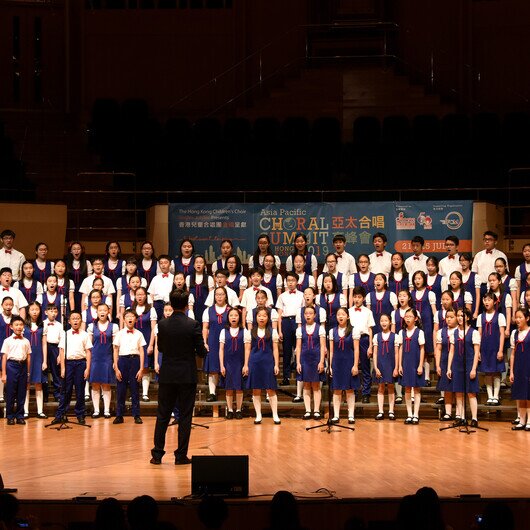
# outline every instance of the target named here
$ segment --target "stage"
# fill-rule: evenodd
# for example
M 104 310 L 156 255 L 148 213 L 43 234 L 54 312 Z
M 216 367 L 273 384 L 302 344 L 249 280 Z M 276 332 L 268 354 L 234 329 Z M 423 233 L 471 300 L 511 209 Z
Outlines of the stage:
M 269 496 L 281 489 L 316 498 L 328 495 L 313 493 L 322 488 L 331 491 L 336 499 L 393 498 L 412 493 L 425 484 L 434 487 L 441 497 L 455 498 L 461 495 L 479 494 L 483 497 L 528 498 L 530 491 L 527 473 L 530 450 L 530 432 L 512 432 L 509 422 L 481 422 L 491 430 L 467 435 L 455 430 L 440 432 L 441 423 L 435 420 L 424 420 L 417 426 L 407 426 L 400 420 L 394 422 L 359 419 L 353 431 L 334 429 L 331 435 L 319 429 L 305 431 L 318 422 L 287 418 L 278 427 L 267 416 L 261 425 L 254 425 L 251 418 L 230 421 L 205 417 L 194 419 L 210 429 L 193 428 L 189 455 L 229 455 L 248 454 L 250 463 L 249 496 Z M 92 429 L 75 425 L 71 430 L 58 431 L 44 428 L 45 420 L 30 419 L 26 426 L 7 426 L 5 420 L 1 425 L 2 450 L 0 456 L 0 469 L 6 486 L 18 488 L 18 498 L 62 501 L 84 496 L 101 498 L 112 496 L 125 501 L 141 494 L 149 494 L 161 501 L 190 495 L 191 466 L 174 466 L 172 451 L 176 444 L 176 427 L 169 427 L 167 442 L 168 453 L 159 467 L 149 464 L 155 418 L 146 416 L 143 425 L 134 425 L 131 417 L 126 417 L 124 425 L 113 425 L 111 420 L 86 418 Z

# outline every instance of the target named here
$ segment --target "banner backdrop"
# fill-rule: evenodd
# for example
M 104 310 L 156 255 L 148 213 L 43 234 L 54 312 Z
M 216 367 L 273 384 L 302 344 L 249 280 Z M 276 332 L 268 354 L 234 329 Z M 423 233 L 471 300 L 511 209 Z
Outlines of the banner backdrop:
M 421 235 L 425 240 L 425 254 L 441 257 L 445 256 L 444 241 L 446 236 L 455 235 L 460 238 L 460 251 L 471 251 L 473 201 L 440 201 L 435 203 L 431 202 L 295 203 L 222 203 L 209 204 L 193 203 L 174 203 L 169 205 L 169 250 L 172 257 L 179 254 L 180 241 L 184 238 L 189 238 L 193 241 L 196 253 L 204 254 L 208 263 L 212 262 L 220 255 L 220 244 L 223 239 L 232 239 L 235 251 L 244 264 L 248 262 L 248 258 L 256 249 L 258 236 L 264 232 L 270 237 L 274 253 L 280 256 L 283 262 L 292 251 L 296 233 L 303 232 L 308 238 L 309 248 L 321 264 L 326 254 L 334 250 L 332 243 L 334 235 L 343 234 L 347 240 L 346 250 L 354 255 L 373 252 L 372 237 L 375 232 L 384 232 L 388 239 L 387 251 L 400 251 L 407 255 L 411 253 L 410 239 L 415 235 Z

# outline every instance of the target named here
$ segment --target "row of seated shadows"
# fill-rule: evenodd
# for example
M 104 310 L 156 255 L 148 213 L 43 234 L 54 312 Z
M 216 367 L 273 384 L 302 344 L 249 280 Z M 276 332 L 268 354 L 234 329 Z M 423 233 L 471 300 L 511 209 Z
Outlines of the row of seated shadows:
M 127 101 L 121 104 L 113 100 L 100 100 L 95 103 L 89 128 L 91 150 L 99 155 L 102 169 L 135 171 L 139 176 L 150 176 L 150 186 L 159 178 L 163 189 L 210 189 L 235 184 L 241 189 L 341 189 L 354 187 L 358 189 L 442 187 L 505 186 L 508 168 L 530 166 L 530 115 L 523 113 L 512 113 L 504 116 L 488 113 L 472 115 L 450 114 L 440 118 L 433 115 L 419 115 L 410 120 L 405 116 L 389 116 L 381 120 L 369 116 L 356 118 L 345 139 L 342 125 L 336 117 L 324 117 L 310 121 L 303 117 L 290 117 L 282 121 L 268 117 L 258 118 L 252 122 L 244 118 L 230 118 L 223 121 L 216 118 L 203 118 L 193 123 L 185 118 L 172 118 L 163 124 L 152 118 L 145 101 Z
M 233 7 L 233 0 L 85 0 L 85 9 L 90 10 L 117 9 L 208 9 L 229 9 Z

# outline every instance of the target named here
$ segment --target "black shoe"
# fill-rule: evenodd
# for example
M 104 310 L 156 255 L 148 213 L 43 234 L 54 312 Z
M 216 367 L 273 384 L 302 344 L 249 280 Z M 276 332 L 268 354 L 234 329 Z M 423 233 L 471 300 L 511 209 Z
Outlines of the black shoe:
M 370 403 L 370 395 L 363 395 L 362 398 L 362 403 L 365 404 Z
M 399 396 L 395 398 L 395 404 L 402 404 L 403 402 L 403 398 L 400 396 Z
M 77 419 L 79 424 L 84 425 L 86 424 L 85 417 L 83 416 L 78 416 Z
M 7 425 L 15 425 L 15 420 L 14 418 L 11 418 L 7 419 Z M 524 429 L 524 426 L 523 427 Z
M 149 402 L 150 400 L 149 396 L 147 395 L 143 395 L 142 397 L 142 401 L 145 402 Z
M 135 416 L 134 419 L 134 423 L 137 424 L 143 424 L 143 421 L 141 417 L 139 416 Z
M 153 456 L 150 460 L 150 464 L 157 465 L 161 465 L 161 458 Z
M 430 387 L 431 386 L 431 382 L 430 379 L 426 379 L 425 381 L 425 385 L 426 387 Z
M 447 421 L 451 421 L 451 415 L 447 414 L 444 414 L 444 415 L 440 417 L 440 421 L 444 422 Z
M 232 411 L 228 411 L 226 417 L 227 420 L 230 420 L 234 419 L 234 412 Z
M 214 394 L 209 394 L 208 398 L 205 400 L 208 402 L 213 402 L 217 401 L 216 395 Z
M 90 396 L 89 395 L 85 395 L 84 397 L 84 401 L 87 402 L 91 401 L 90 400 Z
M 93 419 L 101 418 L 99 417 L 101 416 L 99 412 L 97 413 L 94 412 L 91 416 Z
M 299 396 L 295 396 L 292 401 L 294 403 L 299 403 L 303 402 L 303 398 Z
M 279 420 L 273 420 L 274 424 L 276 425 L 280 425 L 281 423 L 281 419 L 277 419 Z
M 520 423 L 515 424 L 517 425 L 512 426 L 511 430 L 516 431 L 520 431 L 525 430 L 525 425 Z
M 177 456 L 175 459 L 175 465 L 186 465 L 191 464 L 191 459 L 186 456 L 178 458 Z
M 43 412 L 37 414 L 37 418 L 42 419 L 46 419 L 49 417 Z
M 21 418 L 17 418 L 16 420 L 16 424 L 19 425 L 26 425 L 26 423 L 25 419 Z
M 243 418 L 242 413 L 241 411 L 236 411 L 235 414 L 235 419 L 239 420 Z
M 304 415 L 302 417 L 303 420 L 310 420 L 311 418 L 311 413 L 310 411 L 306 411 Z
M 470 423 L 470 426 L 473 427 L 478 427 L 478 420 L 474 419 L 472 419 Z
M 281 381 L 280 386 L 288 386 L 290 384 L 289 379 L 285 378 Z
M 123 424 L 124 422 L 124 420 L 122 416 L 115 416 L 117 417 L 113 420 L 113 424 Z
M 444 397 L 440 397 L 436 402 L 436 404 L 440 405 L 445 404 L 445 400 Z
M 63 419 L 59 417 L 55 417 L 51 422 L 51 425 L 56 425 L 62 423 Z

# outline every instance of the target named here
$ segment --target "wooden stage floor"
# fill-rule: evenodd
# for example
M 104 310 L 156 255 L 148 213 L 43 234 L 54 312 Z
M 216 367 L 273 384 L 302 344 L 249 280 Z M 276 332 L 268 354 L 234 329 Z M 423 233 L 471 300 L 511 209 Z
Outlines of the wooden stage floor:
M 250 463 L 250 496 L 271 494 L 282 489 L 305 495 L 324 487 L 334 492 L 337 498 L 365 498 L 400 497 L 426 485 L 433 486 L 441 497 L 455 497 L 462 494 L 480 494 L 484 497 L 529 497 L 530 491 L 528 456 L 530 452 L 530 432 L 512 432 L 509 422 L 482 422 L 491 431 L 467 435 L 454 430 L 439 432 L 440 421 L 424 420 L 417 426 L 405 426 L 402 421 L 357 420 L 355 432 L 342 430 L 328 434 L 318 429 L 308 432 L 304 428 L 317 422 L 283 418 L 281 426 L 275 426 L 270 418 L 264 418 L 262 425 L 255 426 L 251 418 L 230 421 L 210 418 L 196 418 L 197 422 L 209 425 L 210 429 L 193 428 L 189 455 L 217 455 L 248 454 Z M 0 425 L 0 471 L 7 486 L 18 488 L 19 499 L 63 500 L 85 495 L 101 498 L 112 496 L 122 500 L 129 500 L 140 494 L 148 494 L 160 500 L 186 496 L 191 492 L 191 466 L 174 466 L 172 452 L 176 443 L 176 427 L 170 427 L 167 439 L 168 452 L 161 466 L 151 466 L 149 462 L 155 418 L 144 418 L 144 425 L 134 425 L 129 416 L 123 425 L 112 425 L 112 420 L 88 420 L 92 429 L 75 426 L 72 430 L 58 431 L 43 428 L 46 421 L 30 419 L 27 426 L 8 426 L 4 420 Z

